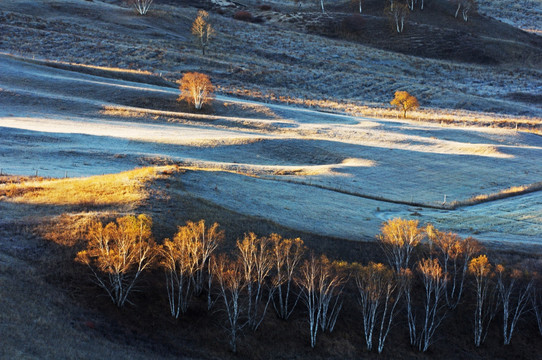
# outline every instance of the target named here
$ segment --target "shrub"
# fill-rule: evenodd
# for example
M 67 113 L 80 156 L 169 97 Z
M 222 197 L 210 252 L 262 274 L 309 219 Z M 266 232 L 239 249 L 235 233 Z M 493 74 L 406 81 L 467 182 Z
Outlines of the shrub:
M 233 16 L 234 19 L 242 21 L 252 21 L 253 17 L 251 13 L 249 11 L 241 10 L 242 11 L 237 11 Z
M 260 4 L 259 9 L 263 11 L 268 11 L 272 9 L 273 8 L 269 5 L 265 4 L 261 5 Z

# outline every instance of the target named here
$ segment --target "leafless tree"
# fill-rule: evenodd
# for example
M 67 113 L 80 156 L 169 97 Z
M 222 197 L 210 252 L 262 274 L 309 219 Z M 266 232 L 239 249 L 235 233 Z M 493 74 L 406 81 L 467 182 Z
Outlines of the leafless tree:
M 373 345 L 373 335 L 375 331 L 375 326 L 379 326 L 378 333 L 378 352 L 381 353 L 384 347 L 385 341 L 391 327 L 397 305 L 401 296 L 399 287 L 393 271 L 382 264 L 370 263 L 366 266 L 354 265 L 354 276 L 358 291 L 363 319 L 364 331 L 367 349 L 372 351 Z
M 469 262 L 474 255 L 480 252 L 481 246 L 478 241 L 472 238 L 463 239 L 456 234 L 441 232 L 431 226 L 427 226 L 426 231 L 434 251 L 443 265 L 445 274 L 447 278 L 446 287 L 446 301 L 450 309 L 455 309 L 460 301 L 463 293 L 465 279 L 468 272 L 468 268 Z
M 397 274 L 397 278 L 399 282 L 400 291 L 403 295 L 405 299 L 407 315 L 407 320 L 409 331 L 410 344 L 414 346 L 417 344 L 417 335 L 416 314 L 414 306 L 412 290 L 412 285 L 414 278 L 414 276 L 411 270 L 407 268 L 408 269 L 403 269 Z
M 278 316 L 282 319 L 287 319 L 289 318 L 298 302 L 300 293 L 297 296 L 292 294 L 294 285 L 294 276 L 305 250 L 303 242 L 300 238 L 292 239 L 284 239 L 279 235 L 273 234 L 269 237 L 272 244 L 272 254 L 274 270 L 273 284 L 274 290 L 273 304 Z M 291 297 L 296 296 L 294 301 Z
M 88 241 L 87 248 L 77 254 L 76 261 L 86 264 L 92 271 L 97 284 L 104 289 L 115 305 L 122 307 L 128 301 L 128 297 L 142 272 L 152 265 L 156 252 L 156 247 L 152 239 L 151 226 L 151 219 L 145 215 L 127 216 L 119 218 L 114 222 L 109 223 L 104 227 L 101 222 L 92 222 L 86 235 Z
M 456 19 L 461 11 L 462 16 L 464 21 L 467 22 L 468 20 L 468 15 L 471 10 L 475 7 L 475 3 L 474 0 L 454 0 L 455 3 L 457 3 L 457 8 L 455 14 Z
M 322 13 L 325 13 L 324 4 L 324 0 L 316 0 L 319 2 L 321 9 Z
M 395 25 L 395 28 L 398 33 L 402 33 L 404 28 L 404 23 L 409 13 L 409 9 L 406 4 L 398 3 L 393 2 L 391 6 L 385 11 L 388 14 Z
M 312 253 L 310 258 L 303 263 L 300 269 L 300 275 L 296 280 L 302 291 L 302 298 L 307 308 L 309 320 L 309 328 L 311 343 L 311 347 L 315 348 L 317 335 L 319 327 L 325 329 L 332 330 L 340 310 L 340 304 L 337 299 L 340 295 L 344 280 L 338 273 L 334 272 L 328 259 L 322 255 L 319 259 Z M 323 322 L 329 325 L 322 325 Z M 330 309 L 329 304 L 333 304 Z
M 227 319 L 227 325 L 226 329 L 229 335 L 229 342 L 231 350 L 235 353 L 237 350 L 237 341 L 243 328 L 247 323 L 241 319 L 246 309 L 241 300 L 242 293 L 246 285 L 244 281 L 244 277 L 242 267 L 243 265 L 238 261 L 229 260 L 224 255 L 212 260 L 214 277 L 218 284 L 220 295 L 222 299 Z
M 491 270 L 491 266 L 486 255 L 481 255 L 469 261 L 469 272 L 474 278 L 475 282 L 474 282 L 476 294 L 476 303 L 474 321 L 474 341 L 476 346 L 478 347 L 484 342 L 487 335 L 487 330 L 496 313 L 497 306 L 496 301 L 496 290 L 493 285 L 492 278 L 493 274 Z
M 151 6 L 153 2 L 153 0 L 126 0 L 129 5 L 133 6 L 136 11 L 141 15 L 146 15 Z
M 273 264 L 272 254 L 270 248 L 270 241 L 266 238 L 258 238 L 253 232 L 245 235 L 243 241 L 237 241 L 237 245 L 239 256 L 239 260 L 242 266 L 242 271 L 246 285 L 248 296 L 248 324 L 254 331 L 258 328 L 262 321 L 265 315 L 272 296 L 272 291 L 268 292 L 267 300 L 263 301 L 266 284 L 266 282 Z
M 420 242 L 425 237 L 423 229 L 419 228 L 417 220 L 407 220 L 396 218 L 384 223 L 381 229 L 381 235 L 378 236 L 379 243 L 384 251 L 390 265 L 394 269 L 396 273 L 400 273 L 402 269 L 409 268 L 410 259 L 413 251 Z
M 534 279 L 527 279 L 525 274 L 521 271 L 517 269 L 506 269 L 501 265 L 497 265 L 496 268 L 498 292 L 503 312 L 503 330 L 504 344 L 509 345 L 514 331 L 521 316 L 525 313 L 532 289 L 534 283 Z
M 359 12 L 361 15 L 362 11 L 362 0 L 351 0 L 351 1 L 353 4 L 353 6 L 356 6 L 356 3 L 359 9 Z

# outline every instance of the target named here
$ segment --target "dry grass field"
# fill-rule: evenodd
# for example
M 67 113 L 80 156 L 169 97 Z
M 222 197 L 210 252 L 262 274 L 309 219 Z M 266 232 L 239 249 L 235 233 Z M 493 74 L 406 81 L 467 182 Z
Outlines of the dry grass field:
M 511 345 L 503 347 L 499 326 L 492 326 L 487 343 L 478 349 L 472 345 L 470 306 L 450 312 L 435 344 L 423 355 L 410 347 L 403 316 L 388 339 L 396 347 L 379 355 L 365 350 L 354 297 L 346 302 L 335 332 L 321 335 L 316 349 L 309 348 L 304 313 L 300 311 L 287 323 L 269 314 L 258 332 L 244 332 L 238 355 L 229 353 L 218 314 L 206 312 L 206 299 L 197 298 L 185 318 L 175 321 L 168 316 L 162 270 L 145 273 L 129 307 L 117 310 L 90 279 L 88 268 L 72 260 L 84 244 L 83 236 L 91 220 L 110 221 L 121 215 L 145 213 L 152 218 L 154 239 L 159 243 L 187 221 L 219 222 L 227 237 L 219 250 L 229 253 L 246 231 L 303 238 L 309 250 L 333 259 L 363 263 L 386 260 L 375 239 L 384 221 L 398 217 L 419 220 L 421 225 L 433 224 L 439 229 L 479 239 L 494 262 L 540 267 L 542 248 L 542 39 L 538 34 L 539 1 L 481 2 L 467 23 L 453 17 L 453 8 L 441 1 L 427 2 L 427 9 L 412 12 L 401 35 L 393 32 L 378 0 L 366 1 L 359 31 L 345 28 L 343 21 L 354 12 L 349 1 L 330 2 L 327 14 L 320 15 L 316 2 L 303 2 L 298 10 L 294 1 L 245 1 L 220 7 L 216 1 L 155 0 L 147 16 L 139 16 L 121 0 L 0 0 L 0 310 L 0 359 L 198 358 L 428 359 L 437 357 L 455 359 L 536 359 L 542 348 L 533 315 L 521 321 Z M 200 112 L 179 101 L 176 82 L 187 70 L 207 73 L 216 87 L 215 99 Z M 216 34 L 205 57 L 193 41 L 189 28 L 199 8 L 207 9 Z M 388 104 L 396 90 L 408 90 L 422 105 L 405 118 Z M 232 18 L 238 10 L 250 11 L 256 21 L 246 22 Z

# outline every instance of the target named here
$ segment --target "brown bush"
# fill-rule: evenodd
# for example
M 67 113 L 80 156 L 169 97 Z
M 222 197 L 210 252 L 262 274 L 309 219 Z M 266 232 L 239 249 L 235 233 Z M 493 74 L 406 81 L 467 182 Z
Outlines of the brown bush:
M 253 20 L 253 16 L 252 15 L 249 11 L 241 10 L 242 11 L 237 11 L 233 16 L 234 19 L 242 21 L 251 21 Z
M 273 8 L 269 5 L 265 4 L 261 5 L 258 8 L 263 11 L 268 11 L 272 9 Z

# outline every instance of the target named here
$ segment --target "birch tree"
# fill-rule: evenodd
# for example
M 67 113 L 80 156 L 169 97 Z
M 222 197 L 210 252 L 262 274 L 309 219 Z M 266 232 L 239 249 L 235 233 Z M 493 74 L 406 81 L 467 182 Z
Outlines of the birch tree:
M 305 250 L 303 242 L 300 238 L 292 239 L 284 239 L 279 235 L 273 234 L 269 237 L 272 244 L 272 254 L 274 274 L 272 282 L 274 289 L 274 293 L 273 302 L 276 313 L 280 318 L 285 320 L 289 318 L 298 302 L 301 293 L 294 294 L 294 275 L 295 275 L 302 257 Z
M 193 105 L 196 110 L 201 110 L 204 104 L 208 103 L 211 101 L 214 88 L 208 76 L 204 74 L 196 72 L 189 72 L 184 74 L 182 80 L 177 81 L 181 93 L 178 99 L 178 101 L 186 100 L 189 104 Z
M 420 272 L 425 291 L 424 310 L 420 331 L 417 336 L 418 350 L 425 352 L 434 341 L 434 335 L 436 330 L 442 321 L 444 317 L 441 304 L 444 296 L 445 290 L 446 278 L 437 259 L 425 259 L 418 262 L 418 268 Z
M 370 263 L 366 266 L 354 265 L 354 276 L 358 291 L 358 298 L 362 314 L 365 339 L 368 351 L 373 349 L 373 335 L 376 333 L 378 337 L 378 352 L 381 353 L 384 347 L 385 341 L 391 327 L 397 305 L 401 296 L 399 287 L 393 271 L 382 264 Z
M 322 13 L 325 13 L 324 4 L 324 0 L 317 0 L 317 1 L 320 5 L 320 6 Z
M 468 21 L 468 16 L 470 11 L 475 7 L 475 3 L 474 0 L 453 0 L 453 2 L 457 4 L 457 8 L 455 14 L 455 18 L 457 18 L 460 12 L 461 12 L 463 20 L 466 22 Z
M 127 216 L 119 218 L 105 226 L 100 222 L 92 222 L 86 235 L 88 241 L 86 249 L 77 253 L 76 261 L 86 264 L 91 270 L 98 285 L 105 291 L 116 306 L 123 307 L 128 300 L 129 296 L 141 274 L 152 265 L 156 252 L 156 247 L 152 238 L 151 227 L 152 223 L 150 218 L 145 215 Z
M 133 7 L 140 15 L 146 15 L 150 8 L 153 2 L 153 0 L 127 0 L 127 3 Z
M 475 254 L 479 252 L 481 248 L 479 242 L 472 238 L 463 239 L 456 234 L 450 232 L 448 233 L 438 231 L 433 226 L 427 226 L 426 231 L 434 252 L 442 263 L 447 280 L 446 285 L 446 302 L 450 309 L 455 309 L 459 303 L 462 297 L 465 281 L 468 270 L 469 262 Z
M 394 269 L 396 273 L 400 273 L 401 269 L 405 269 L 409 268 L 410 260 L 413 252 L 425 235 L 423 229 L 419 228 L 417 220 L 407 220 L 396 218 L 384 223 L 381 229 L 381 234 L 377 237 L 381 247 L 385 253 L 389 264 Z
M 496 268 L 498 292 L 503 313 L 503 336 L 505 345 L 509 345 L 514 331 L 519 320 L 526 311 L 534 281 L 533 279 L 527 279 L 524 273 L 517 269 L 506 269 L 501 265 L 497 265 Z
M 239 257 L 239 261 L 242 266 L 242 271 L 247 290 L 248 306 L 247 312 L 249 325 L 254 331 L 258 328 L 265 316 L 270 301 L 272 296 L 272 292 L 268 291 L 267 300 L 264 295 L 266 286 L 266 282 L 273 264 L 270 242 L 267 238 L 258 238 L 253 232 L 245 235 L 243 241 L 237 241 L 237 246 Z
M 204 10 L 199 10 L 197 16 L 192 25 L 191 30 L 192 33 L 195 38 L 198 45 L 201 49 L 204 56 L 205 52 L 215 34 L 215 32 L 210 23 L 208 22 L 209 16 L 208 12 Z
M 229 344 L 232 352 L 236 353 L 237 349 L 237 342 L 243 328 L 247 323 L 242 319 L 246 309 L 241 300 L 242 292 L 246 286 L 242 269 L 243 265 L 238 261 L 233 261 L 222 255 L 216 259 L 213 258 L 212 263 L 214 276 L 217 281 L 219 290 L 227 320 L 226 330 L 229 336 Z
M 181 313 L 186 313 L 191 298 L 193 294 L 196 281 L 196 274 L 202 265 L 201 255 L 203 254 L 202 243 L 199 236 L 195 236 L 194 227 L 189 225 L 179 228 L 173 240 L 165 239 L 160 251 L 161 255 L 160 265 L 164 269 L 166 278 L 166 287 L 171 315 L 177 319 Z
M 474 278 L 474 284 L 476 295 L 476 305 L 474 315 L 474 344 L 478 347 L 484 342 L 487 335 L 488 328 L 496 313 L 497 306 L 496 301 L 496 292 L 492 280 L 492 275 L 491 266 L 486 255 L 481 255 L 469 261 L 469 272 Z
M 407 322 L 409 330 L 410 345 L 415 346 L 417 342 L 417 335 L 416 314 L 412 295 L 412 283 L 414 278 L 413 274 L 411 270 L 407 268 L 408 269 L 403 269 L 397 274 L 401 292 L 404 296 L 406 305 L 407 317 Z
M 359 10 L 360 15 L 362 12 L 362 0 L 351 0 L 353 4 L 353 6 L 357 6 Z
M 332 330 L 340 311 L 340 305 L 338 298 L 341 294 L 342 286 L 345 280 L 338 273 L 334 272 L 328 259 L 323 254 L 319 259 L 312 253 L 310 258 L 303 263 L 301 267 L 299 276 L 296 280 L 302 291 L 302 299 L 306 306 L 308 315 L 311 347 L 315 348 L 318 329 L 320 328 Z M 329 325 L 321 325 L 326 322 Z M 328 306 L 332 304 L 331 308 Z
M 404 24 L 407 17 L 409 13 L 409 9 L 406 4 L 398 3 L 393 2 L 391 6 L 385 11 L 389 16 L 391 20 L 395 25 L 395 29 L 398 33 L 402 33 L 404 29 Z

